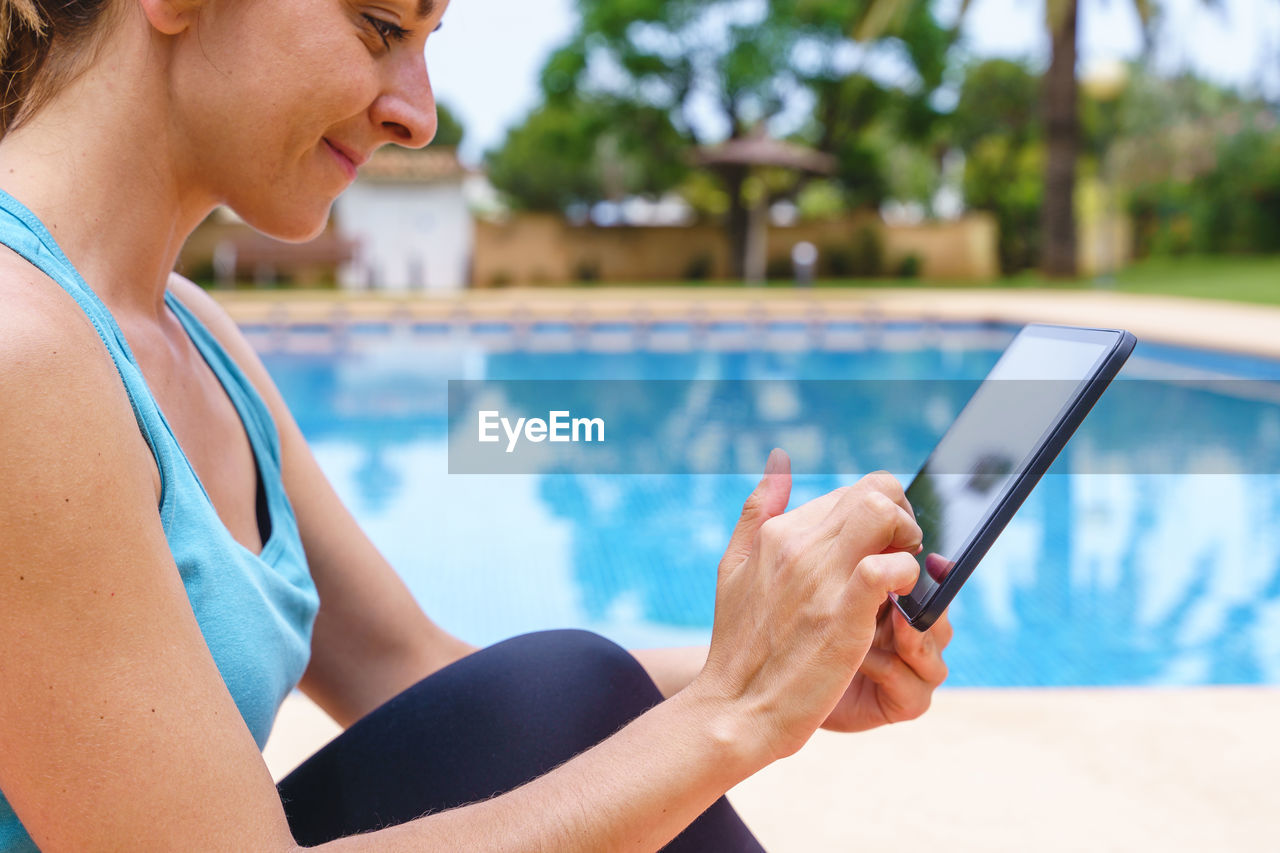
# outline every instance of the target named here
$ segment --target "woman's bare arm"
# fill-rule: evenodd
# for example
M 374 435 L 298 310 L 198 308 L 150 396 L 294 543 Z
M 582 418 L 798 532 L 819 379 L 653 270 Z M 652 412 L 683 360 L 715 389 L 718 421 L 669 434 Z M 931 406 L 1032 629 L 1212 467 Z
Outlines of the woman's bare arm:
M 271 777 L 216 668 L 192 612 L 158 517 L 154 464 L 114 365 L 85 316 L 61 291 L 37 299 L 9 300 L 0 327 L 0 556 L 0 646 L 7 650 L 0 665 L 0 788 L 39 847 L 46 851 L 185 849 L 288 850 L 292 841 Z M 32 289 L 58 290 L 52 283 L 32 281 Z

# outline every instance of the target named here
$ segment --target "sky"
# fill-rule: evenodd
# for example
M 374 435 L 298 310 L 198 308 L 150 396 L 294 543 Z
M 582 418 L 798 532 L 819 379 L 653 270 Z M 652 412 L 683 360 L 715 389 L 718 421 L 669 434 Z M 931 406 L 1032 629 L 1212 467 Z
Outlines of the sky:
M 452 0 L 440 32 L 431 36 L 426 53 L 437 98 L 460 116 L 467 131 L 461 154 L 466 162 L 477 165 L 486 149 L 500 145 L 506 129 L 519 122 L 538 102 L 538 76 L 547 56 L 571 36 L 576 22 L 573 0 Z M 1219 10 L 1204 0 L 1156 0 L 1164 10 L 1164 22 L 1158 31 L 1157 67 L 1165 71 L 1191 69 L 1208 78 L 1280 98 L 1280 0 L 1218 0 Z M 1049 45 L 1043 31 L 1043 0 L 971 0 L 963 28 L 965 49 L 977 56 L 1027 57 L 1045 62 Z M 1142 47 L 1134 0 L 1080 0 L 1080 67 L 1083 74 L 1111 60 L 1134 58 Z M 945 20 L 953 19 L 960 0 L 940 0 L 939 15 Z

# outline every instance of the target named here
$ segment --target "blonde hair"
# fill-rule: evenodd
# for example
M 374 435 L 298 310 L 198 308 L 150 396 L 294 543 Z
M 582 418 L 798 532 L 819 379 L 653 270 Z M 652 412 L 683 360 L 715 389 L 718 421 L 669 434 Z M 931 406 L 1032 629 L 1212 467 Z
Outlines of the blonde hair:
M 108 28 L 100 25 L 108 6 L 118 8 L 123 4 L 110 0 L 0 0 L 0 130 L 0 137 L 24 122 L 91 63 L 96 54 L 100 35 Z

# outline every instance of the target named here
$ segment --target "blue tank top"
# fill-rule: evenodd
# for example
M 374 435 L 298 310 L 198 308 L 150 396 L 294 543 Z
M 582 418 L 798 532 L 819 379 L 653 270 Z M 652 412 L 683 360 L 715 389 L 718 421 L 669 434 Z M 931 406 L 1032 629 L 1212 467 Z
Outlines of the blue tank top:
M 269 537 L 258 555 L 237 542 L 223 524 L 154 398 L 123 334 L 106 307 L 89 288 L 36 216 L 8 193 L 0 190 L 0 240 L 62 286 L 88 315 L 114 361 L 130 399 L 140 429 L 154 455 L 161 481 L 160 517 L 167 540 L 201 631 L 228 689 L 260 749 L 264 746 L 281 703 L 300 679 L 309 658 L 311 632 L 319 601 L 305 558 L 295 517 L 283 486 L 279 437 L 268 409 L 255 389 L 215 337 L 169 291 L 165 300 L 221 383 L 244 425 L 255 457 L 270 524 Z M 0 853 L 37 850 L 8 803 L 0 793 Z

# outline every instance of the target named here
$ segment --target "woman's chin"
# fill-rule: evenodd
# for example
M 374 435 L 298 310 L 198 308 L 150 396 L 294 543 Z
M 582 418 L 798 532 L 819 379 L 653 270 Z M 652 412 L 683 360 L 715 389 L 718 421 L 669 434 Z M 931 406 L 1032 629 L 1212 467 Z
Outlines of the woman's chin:
M 278 240 L 291 243 L 303 243 L 314 239 L 322 233 L 328 224 L 332 199 L 320 209 L 316 206 L 302 207 L 279 208 L 268 210 L 241 210 L 233 208 L 245 223 L 259 232 Z

